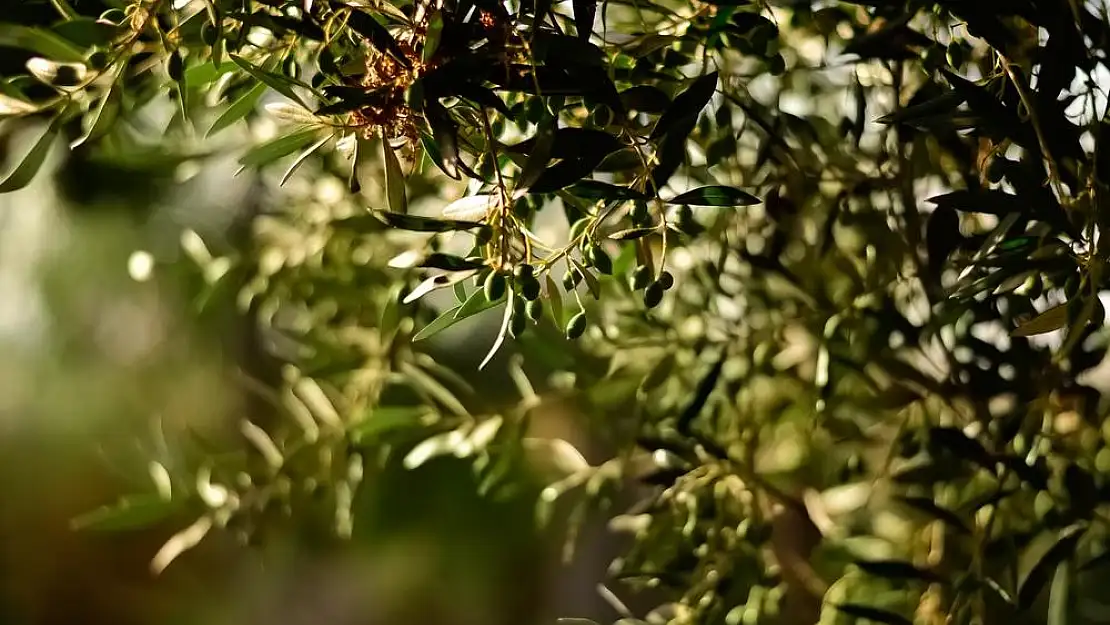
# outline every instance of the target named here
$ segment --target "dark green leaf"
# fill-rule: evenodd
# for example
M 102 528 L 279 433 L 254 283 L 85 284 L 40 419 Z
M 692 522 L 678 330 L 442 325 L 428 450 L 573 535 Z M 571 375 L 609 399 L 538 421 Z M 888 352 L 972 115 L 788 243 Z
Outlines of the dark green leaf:
M 407 69 L 412 67 L 411 63 L 397 42 L 387 29 L 368 14 L 357 9 L 352 11 L 346 24 L 354 31 L 367 39 L 375 47 L 391 56 Z
M 65 19 L 52 27 L 53 32 L 76 45 L 76 47 L 85 49 L 97 46 L 107 46 L 119 32 L 119 28 L 111 23 L 86 17 L 79 17 L 74 19 Z
M 689 433 L 693 421 L 700 415 L 713 391 L 716 387 L 722 371 L 725 360 L 725 356 L 723 352 L 716 360 L 710 369 L 698 384 L 694 396 L 679 416 L 676 426 L 677 430 L 683 434 Z
M 897 560 L 872 560 L 868 561 L 857 561 L 856 565 L 865 572 L 871 575 L 891 580 L 909 580 L 930 583 L 941 581 L 940 577 L 932 571 L 920 568 L 908 562 Z
M 652 114 L 664 113 L 671 104 L 671 99 L 659 88 L 649 85 L 637 85 L 620 93 L 620 97 L 626 108 L 635 111 Z
M 690 87 L 677 96 L 671 105 L 658 121 L 649 138 L 654 139 L 662 136 L 685 121 L 697 118 L 701 111 L 709 102 L 716 90 L 718 77 L 717 72 L 713 72 L 695 80 Z
M 621 142 L 614 136 L 601 130 L 571 127 L 555 129 L 550 157 L 557 159 L 568 159 L 588 157 L 606 156 L 616 151 L 622 147 Z M 531 154 L 536 146 L 537 138 L 532 138 L 507 147 L 509 151 L 524 154 Z
M 732 187 L 715 185 L 697 188 L 665 201 L 672 204 L 684 204 L 700 206 L 728 207 L 733 206 L 747 206 L 761 203 L 760 199 L 744 191 Z
M 1020 609 L 1030 609 L 1047 582 L 1050 575 L 1055 571 L 1057 566 L 1074 556 L 1077 543 L 1086 531 L 1086 525 L 1076 524 L 1061 530 L 1054 543 L 1030 568 L 1019 583 L 1017 597 L 1017 604 Z
M 584 41 L 588 40 L 592 32 L 593 24 L 595 19 L 597 4 L 597 0 L 573 0 L 572 2 L 576 29 L 578 38 Z
M 514 186 L 514 196 L 517 197 L 526 192 L 543 176 L 551 159 L 555 139 L 557 119 L 552 116 L 547 116 L 538 126 L 536 135 L 532 140 L 532 147 L 522 168 L 521 173 Z
M 646 200 L 651 197 L 646 194 L 631 188 L 593 180 L 583 180 L 569 187 L 565 190 L 573 196 L 587 199 L 620 200 Z
M 858 620 L 869 621 L 891 625 L 913 625 L 913 621 L 902 615 L 888 610 L 857 604 L 839 604 L 835 606 L 837 610 Z
M 388 226 L 405 230 L 423 232 L 443 232 L 469 230 L 482 227 L 483 223 L 475 222 L 440 219 L 403 214 L 373 209 L 372 213 L 380 220 Z
M 604 155 L 596 155 L 592 157 L 584 157 L 572 159 L 565 159 L 546 169 L 529 189 L 530 193 L 550 193 L 564 188 L 591 174 Z

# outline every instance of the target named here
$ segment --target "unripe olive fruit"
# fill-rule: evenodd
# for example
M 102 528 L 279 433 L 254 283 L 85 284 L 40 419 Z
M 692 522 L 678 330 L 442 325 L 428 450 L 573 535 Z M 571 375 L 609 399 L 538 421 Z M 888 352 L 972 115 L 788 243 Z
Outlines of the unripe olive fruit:
M 529 276 L 529 277 L 518 280 L 518 287 L 522 296 L 527 300 L 530 301 L 536 300 L 540 295 L 541 287 L 539 282 L 536 278 Z
M 539 322 L 542 318 L 544 309 L 542 301 L 537 299 L 529 302 L 526 307 L 526 312 L 528 317 L 535 322 Z
M 661 302 L 665 290 L 660 282 L 657 280 L 648 285 L 644 292 L 643 299 L 644 303 L 647 308 L 653 308 Z
M 488 301 L 497 301 L 505 294 L 506 288 L 506 280 L 503 274 L 496 272 L 491 272 L 487 277 L 484 284 L 484 293 Z
M 176 82 L 180 82 L 184 77 L 184 60 L 180 53 L 176 51 L 171 52 L 167 62 L 167 72 L 170 78 Z
M 591 265 L 597 269 L 600 273 L 608 275 L 612 274 L 613 269 L 611 259 L 603 249 L 597 246 L 589 248 L 588 255 L 588 259 Z
M 632 273 L 629 280 L 630 286 L 633 290 L 639 290 L 647 287 L 650 283 L 652 278 L 650 269 L 646 266 L 642 265 L 635 268 Z
M 564 274 L 562 281 L 564 289 L 568 291 L 574 290 L 578 284 L 580 279 L 580 278 L 575 271 L 568 269 Z
M 587 325 L 587 320 L 585 312 L 579 312 L 570 319 L 566 326 L 565 332 L 568 339 L 576 339 L 584 333 Z
M 515 266 L 514 271 L 514 277 L 519 280 L 525 280 L 534 277 L 534 267 L 531 265 L 526 263 L 522 263 Z
M 523 315 L 514 315 L 510 321 L 509 332 L 515 338 L 522 336 L 527 327 L 527 318 Z

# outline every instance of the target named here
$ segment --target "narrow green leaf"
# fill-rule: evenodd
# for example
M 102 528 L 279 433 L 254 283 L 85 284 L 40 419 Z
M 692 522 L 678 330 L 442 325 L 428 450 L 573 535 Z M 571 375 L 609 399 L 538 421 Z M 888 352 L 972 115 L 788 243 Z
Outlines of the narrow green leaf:
M 122 97 L 119 89 L 113 84 L 99 100 L 96 107 L 88 113 L 83 121 L 84 133 L 70 144 L 70 148 L 74 149 L 85 143 L 99 139 L 110 130 L 118 117 L 121 106 Z
M 0 193 L 8 193 L 24 188 L 32 181 L 43 165 L 57 137 L 60 124 L 60 117 L 55 117 L 45 128 L 27 153 L 20 158 L 18 164 L 4 177 L 0 181 Z
M 368 415 L 348 429 L 348 435 L 354 443 L 361 444 L 385 434 L 399 430 L 419 427 L 430 413 L 429 408 L 422 406 L 380 406 L 370 410 Z
M 666 201 L 671 204 L 683 204 L 699 206 L 729 207 L 754 205 L 761 203 L 760 199 L 744 191 L 733 187 L 717 185 L 711 185 L 688 191 Z
M 582 277 L 591 295 L 595 300 L 600 299 L 600 284 L 595 276 L 576 260 L 568 256 L 567 259 Z
M 504 295 L 497 299 L 492 301 L 488 300 L 483 289 L 478 289 L 468 297 L 466 301 L 455 310 L 454 317 L 456 321 L 461 321 L 469 317 L 494 307 L 500 302 L 504 300 Z
M 237 121 L 244 118 L 252 111 L 267 88 L 267 84 L 259 83 L 237 99 L 214 121 L 205 136 L 209 138 Z
M 115 504 L 101 507 L 77 517 L 71 521 L 71 527 L 77 531 L 89 530 L 106 531 L 117 531 L 148 527 L 169 517 L 181 507 L 177 501 L 168 501 L 159 495 L 153 493 L 124 496 Z
M 295 86 L 311 90 L 308 86 L 279 73 L 269 71 L 255 65 L 237 55 L 233 54 L 229 56 L 233 62 L 253 77 L 283 95 L 296 102 L 305 108 L 309 108 L 305 101 L 294 90 Z
M 408 212 L 407 196 L 404 177 L 399 160 L 393 148 L 384 137 L 381 142 L 383 158 L 385 166 L 385 183 L 389 207 L 392 212 L 404 214 Z
M 1066 560 L 1057 564 L 1050 591 L 1046 625 L 1070 625 L 1072 621 L 1068 618 L 1072 603 L 1071 590 L 1071 580 L 1072 576 L 1071 563 Z
M 704 107 L 708 104 L 716 90 L 718 75 L 716 71 L 696 79 L 690 87 L 678 95 L 668 109 L 660 118 L 650 136 L 651 139 L 656 139 L 664 135 L 672 128 L 677 126 L 682 122 L 696 118 Z
M 1066 326 L 1068 322 L 1068 304 L 1064 303 L 1048 309 L 1031 319 L 1023 323 L 1013 330 L 1012 335 L 1018 337 L 1027 337 L 1056 331 Z
M 54 61 L 74 63 L 85 61 L 85 55 L 80 49 L 56 34 L 43 29 L 8 23 L 0 23 L 0 48 L 7 47 L 30 51 Z
M 311 144 L 319 135 L 319 128 L 303 128 L 303 129 L 287 134 L 278 137 L 253 148 L 240 158 L 238 162 L 243 168 L 260 167 L 275 161 Z
M 322 138 L 314 144 L 305 149 L 290 165 L 280 180 L 279 186 L 284 186 L 289 179 L 311 155 L 317 151 L 333 138 L 328 136 Z
M 1023 577 L 1018 586 L 1017 604 L 1020 609 L 1030 609 L 1047 582 L 1050 575 L 1056 570 L 1057 566 L 1067 561 L 1074 556 L 1077 543 L 1086 531 L 1086 526 L 1082 524 L 1075 524 L 1062 530 L 1058 536 L 1055 543 L 1033 564 Z
M 888 625 L 913 625 L 913 621 L 902 615 L 888 610 L 857 604 L 839 604 L 834 607 L 839 611 L 853 617 L 858 620 L 862 620 L 871 621 Z
M 487 354 L 478 367 L 479 370 L 483 370 L 498 352 L 504 341 L 509 329 L 513 314 L 513 307 L 512 303 L 514 295 L 513 288 L 507 289 L 505 310 L 501 326 L 496 339 Z
M 565 324 L 564 317 L 564 310 L 561 291 L 548 271 L 545 275 L 545 291 L 546 297 L 552 317 L 558 327 L 562 328 Z
M 920 568 L 909 562 L 897 560 L 870 560 L 868 561 L 856 561 L 856 565 L 867 574 L 891 580 L 909 580 L 930 583 L 941 581 L 940 577 L 932 571 Z

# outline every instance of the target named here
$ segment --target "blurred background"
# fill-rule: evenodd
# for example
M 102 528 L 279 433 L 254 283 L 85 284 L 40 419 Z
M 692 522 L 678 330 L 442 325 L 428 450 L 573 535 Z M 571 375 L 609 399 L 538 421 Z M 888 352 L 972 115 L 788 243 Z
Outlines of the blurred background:
M 537 488 L 499 499 L 479 497 L 469 463 L 450 459 L 431 461 L 414 472 L 391 466 L 365 482 L 356 499 L 353 538 L 340 541 L 298 517 L 247 546 L 216 532 L 155 577 L 149 563 L 166 539 L 191 521 L 175 518 L 150 528 L 122 532 L 74 531 L 71 520 L 126 493 L 150 492 L 149 458 L 175 444 L 165 433 L 187 431 L 227 443 L 252 400 L 234 374 L 251 340 L 249 325 L 229 308 L 197 314 L 194 268 L 181 252 L 180 234 L 186 228 L 198 231 L 210 246 L 237 235 L 254 189 L 248 176 L 236 178 L 218 164 L 184 177 L 97 163 L 85 153 L 59 150 L 30 187 L 0 199 L 0 623 L 226 624 L 388 623 L 392 625 L 549 623 L 556 616 L 616 618 L 596 589 L 615 550 L 600 519 L 586 524 L 572 568 L 562 564 L 558 532 L 533 529 Z M 538 418 L 542 430 L 572 440 L 594 462 L 605 454 L 580 428 L 576 408 L 554 401 Z M 444 361 L 478 350 L 466 338 L 488 344 L 494 329 L 482 330 L 485 319 L 445 334 Z M 507 380 L 503 362 L 469 381 L 495 404 Z M 22 148 L 0 145 L 0 161 Z

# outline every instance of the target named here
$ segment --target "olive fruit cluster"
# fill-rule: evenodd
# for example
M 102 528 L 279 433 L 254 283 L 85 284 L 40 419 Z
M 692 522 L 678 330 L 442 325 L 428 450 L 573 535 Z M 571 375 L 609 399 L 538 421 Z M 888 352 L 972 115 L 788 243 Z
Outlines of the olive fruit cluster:
M 650 268 L 644 265 L 640 265 L 633 270 L 629 277 L 629 286 L 634 291 L 643 290 L 643 300 L 646 308 L 653 308 L 661 302 L 664 292 L 673 287 L 674 283 L 674 276 L 668 271 L 662 271 L 657 278 L 653 279 Z

